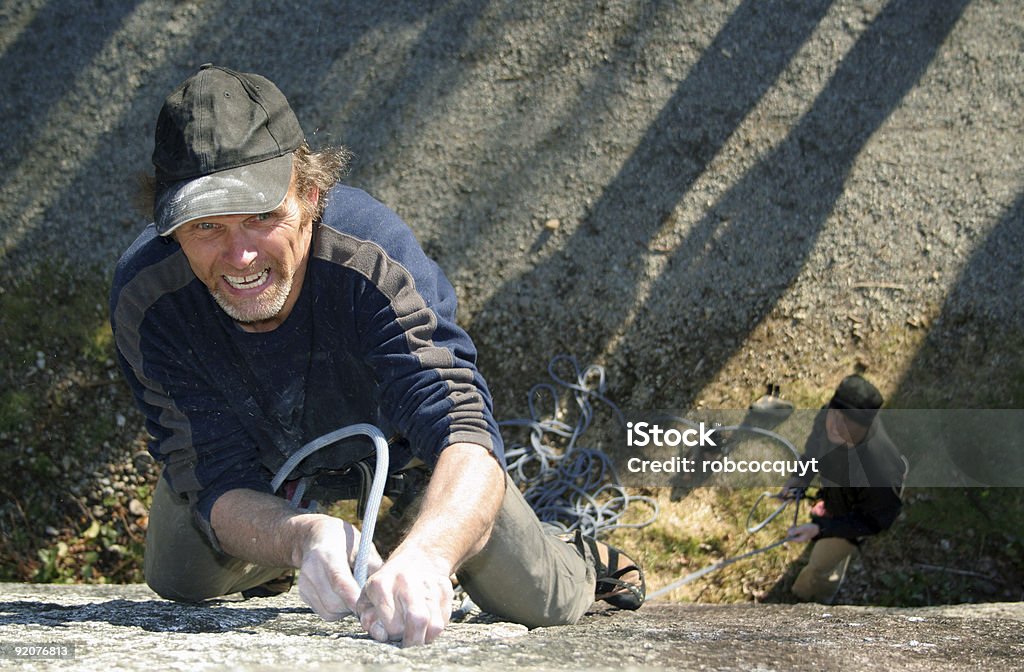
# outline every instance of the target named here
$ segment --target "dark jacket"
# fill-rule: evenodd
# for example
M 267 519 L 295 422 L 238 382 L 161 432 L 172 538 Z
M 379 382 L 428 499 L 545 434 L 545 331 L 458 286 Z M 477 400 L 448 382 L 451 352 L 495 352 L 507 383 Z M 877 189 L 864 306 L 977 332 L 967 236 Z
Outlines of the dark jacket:
M 890 527 L 899 515 L 902 505 L 900 497 L 906 465 L 885 430 L 880 416 L 876 416 L 865 437 L 858 445 L 849 448 L 830 442 L 825 428 L 826 408 L 816 416 L 813 428 L 805 446 L 803 460 L 817 458 L 821 487 L 817 496 L 824 501 L 826 515 L 822 517 L 812 515 L 812 521 L 820 526 L 819 537 L 841 537 L 853 541 L 882 532 Z M 815 474 L 809 472 L 805 479 L 794 479 L 793 484 L 807 487 Z
M 376 424 L 392 439 L 392 466 L 399 469 L 413 454 L 431 466 L 445 447 L 460 440 L 483 445 L 503 461 L 503 450 L 487 386 L 477 369 L 475 346 L 456 322 L 456 294 L 439 267 L 425 255 L 408 227 L 389 209 L 359 190 L 337 185 L 330 193 L 322 222 L 317 225 L 301 294 L 285 322 L 270 333 L 243 332 L 215 303 L 206 287 L 195 277 L 179 245 L 147 228 L 118 262 L 111 297 L 111 320 L 121 368 L 147 421 L 151 453 L 165 466 L 164 474 L 175 493 L 190 496 L 199 524 L 209 533 L 209 515 L 215 499 L 228 490 L 240 488 L 268 491 L 272 474 L 298 447 L 325 433 L 360 421 Z M 368 443 L 338 447 L 333 461 L 345 463 L 372 452 Z

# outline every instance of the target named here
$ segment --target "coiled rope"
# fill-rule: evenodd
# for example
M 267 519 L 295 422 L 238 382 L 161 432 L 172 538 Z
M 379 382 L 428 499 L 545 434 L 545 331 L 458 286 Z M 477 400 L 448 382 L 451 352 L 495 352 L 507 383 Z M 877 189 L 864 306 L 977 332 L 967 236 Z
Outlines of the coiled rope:
M 580 530 L 591 538 L 621 528 L 641 528 L 653 522 L 660 512 L 655 498 L 628 494 L 622 486 L 610 458 L 600 450 L 582 446 L 581 439 L 593 422 L 596 401 L 611 411 L 621 426 L 625 424 L 621 411 L 606 395 L 607 384 L 604 367 L 592 364 L 582 370 L 573 356 L 561 354 L 549 361 L 548 372 L 552 382 L 535 384 L 528 393 L 529 417 L 498 422 L 500 427 L 523 427 L 529 429 L 529 442 L 507 444 L 505 454 L 509 473 L 540 520 L 565 532 Z M 623 522 L 624 515 L 633 504 L 644 504 L 653 511 L 646 520 L 636 523 Z M 569 392 L 576 408 L 563 408 L 562 401 L 565 392 Z M 558 367 L 567 367 L 572 374 L 566 378 L 558 374 Z M 542 409 L 539 404 L 546 398 L 549 405 Z M 575 415 L 575 422 L 567 421 Z

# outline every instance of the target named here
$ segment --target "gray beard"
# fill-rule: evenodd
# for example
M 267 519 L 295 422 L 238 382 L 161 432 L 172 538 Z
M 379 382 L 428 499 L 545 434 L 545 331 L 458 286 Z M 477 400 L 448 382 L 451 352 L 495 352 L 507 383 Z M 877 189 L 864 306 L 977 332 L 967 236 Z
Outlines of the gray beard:
M 227 315 L 240 324 L 253 324 L 273 319 L 282 311 L 292 287 L 292 280 L 289 278 L 284 281 L 273 285 L 255 301 L 246 302 L 243 308 L 233 303 L 219 292 L 214 291 L 210 293 L 216 302 Z

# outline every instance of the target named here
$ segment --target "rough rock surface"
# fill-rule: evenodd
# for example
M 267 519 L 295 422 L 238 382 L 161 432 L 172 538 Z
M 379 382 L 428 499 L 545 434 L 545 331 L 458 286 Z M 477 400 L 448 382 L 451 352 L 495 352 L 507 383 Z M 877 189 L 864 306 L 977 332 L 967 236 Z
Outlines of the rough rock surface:
M 411 669 L 573 669 L 778 670 L 799 668 L 821 670 L 1017 670 L 1024 652 L 1024 604 L 996 604 L 907 609 L 806 605 L 648 605 L 638 612 L 595 610 L 576 625 L 532 630 L 480 616 L 452 625 L 432 646 L 404 649 L 371 641 L 352 618 L 334 624 L 321 621 L 292 593 L 281 597 L 248 601 L 217 601 L 194 607 L 162 600 L 143 586 L 76 586 L 1 584 L 0 589 L 0 643 L 74 643 L 75 659 L 21 661 L 17 669 L 107 670 L 180 670 Z
M 75 4 L 24 0 L 0 12 L 3 89 L 0 154 L 6 175 L 0 187 L 0 279 L 46 260 L 74 268 L 112 265 L 146 222 L 132 205 L 132 177 L 149 167 L 154 121 L 164 96 L 206 60 L 268 75 L 287 94 L 312 144 L 345 143 L 357 154 L 350 180 L 397 210 L 452 279 L 502 415 L 523 412 L 525 393 L 559 351 L 607 364 L 618 403 L 633 408 L 682 408 L 697 401 L 743 409 L 767 379 L 825 389 L 859 361 L 889 390 L 915 381 L 904 351 L 892 362 L 878 341 L 905 342 L 927 328 L 937 349 L 954 353 L 971 333 L 987 342 L 1022 329 L 1021 293 L 1022 39 L 1024 12 L 1018 4 L 989 0 L 861 1 L 718 0 L 714 2 L 466 2 L 316 3 L 306 12 L 273 3 L 173 1 L 102 3 L 84 13 Z

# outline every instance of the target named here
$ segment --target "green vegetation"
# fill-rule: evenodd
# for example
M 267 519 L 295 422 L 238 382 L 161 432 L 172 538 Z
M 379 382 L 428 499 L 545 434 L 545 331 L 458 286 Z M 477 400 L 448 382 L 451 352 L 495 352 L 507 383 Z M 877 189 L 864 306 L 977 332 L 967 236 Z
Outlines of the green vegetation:
M 133 417 L 130 396 L 116 369 L 107 312 L 108 281 L 102 272 L 71 271 L 49 263 L 29 276 L 5 283 L 0 298 L 0 478 L 0 580 L 73 581 L 138 580 L 144 531 L 113 489 L 100 486 L 99 479 L 120 477 L 107 466 L 126 459 L 136 447 L 137 423 L 118 416 Z
M 906 514 L 889 535 L 878 538 L 878 544 L 869 553 L 883 590 L 879 590 L 875 603 L 890 606 L 941 604 L 945 603 L 1024 599 L 1021 589 L 1022 560 L 1024 556 L 1024 538 L 1020 534 L 1024 520 L 1024 490 L 1012 488 L 972 489 L 937 488 L 907 493 Z

